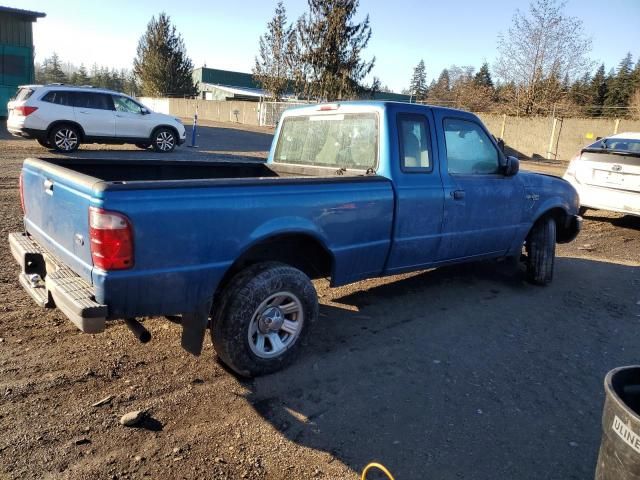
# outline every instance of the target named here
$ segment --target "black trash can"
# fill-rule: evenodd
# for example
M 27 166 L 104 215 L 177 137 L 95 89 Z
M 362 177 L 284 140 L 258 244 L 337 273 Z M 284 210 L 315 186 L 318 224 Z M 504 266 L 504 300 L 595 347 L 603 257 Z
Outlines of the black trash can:
M 616 368 L 607 374 L 604 384 L 606 396 L 602 420 L 603 431 L 595 478 L 599 480 L 640 480 L 640 365 Z

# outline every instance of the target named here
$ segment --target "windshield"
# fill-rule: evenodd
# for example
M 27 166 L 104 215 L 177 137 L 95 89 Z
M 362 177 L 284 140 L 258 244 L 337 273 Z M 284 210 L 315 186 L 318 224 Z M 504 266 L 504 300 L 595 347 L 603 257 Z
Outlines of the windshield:
M 274 157 L 274 162 L 282 163 L 364 170 L 376 167 L 378 142 L 378 125 L 376 113 L 362 113 L 360 114 L 326 114 L 306 116 L 295 116 L 285 118 L 282 125 Z

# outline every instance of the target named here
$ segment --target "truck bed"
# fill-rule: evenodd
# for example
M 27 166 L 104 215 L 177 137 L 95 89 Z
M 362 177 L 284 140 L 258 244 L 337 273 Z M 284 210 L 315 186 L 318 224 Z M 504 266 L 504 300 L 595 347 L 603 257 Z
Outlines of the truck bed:
M 68 175 L 71 171 L 99 181 L 117 184 L 136 182 L 153 182 L 203 180 L 244 179 L 273 179 L 285 177 L 294 178 L 332 178 L 366 176 L 362 173 L 338 171 L 332 168 L 286 165 L 269 165 L 260 161 L 233 162 L 179 161 L 172 160 L 168 161 L 132 161 L 128 160 L 76 159 L 40 158 L 56 168 L 60 174 L 65 170 Z

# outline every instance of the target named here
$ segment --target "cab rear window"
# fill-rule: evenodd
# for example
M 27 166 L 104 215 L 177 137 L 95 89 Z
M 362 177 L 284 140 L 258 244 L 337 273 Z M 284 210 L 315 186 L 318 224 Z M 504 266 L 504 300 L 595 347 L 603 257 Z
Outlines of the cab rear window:
M 316 115 L 287 117 L 283 121 L 274 156 L 274 162 L 279 163 L 363 170 L 375 168 L 377 163 L 378 137 L 378 122 L 376 113 L 360 113 L 356 114 L 320 114 Z

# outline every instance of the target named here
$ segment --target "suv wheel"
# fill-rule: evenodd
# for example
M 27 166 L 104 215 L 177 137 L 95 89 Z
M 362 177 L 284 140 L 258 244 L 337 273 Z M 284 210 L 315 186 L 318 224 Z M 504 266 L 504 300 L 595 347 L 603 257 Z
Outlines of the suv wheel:
M 161 128 L 156 130 L 153 136 L 153 147 L 156 152 L 166 153 L 171 152 L 175 148 L 176 144 L 177 138 L 175 134 L 171 129 L 165 128 Z
M 51 130 L 49 137 L 49 145 L 58 151 L 67 153 L 75 151 L 79 147 L 80 141 L 79 142 L 80 136 L 77 128 L 70 125 L 63 124 L 55 127 Z

